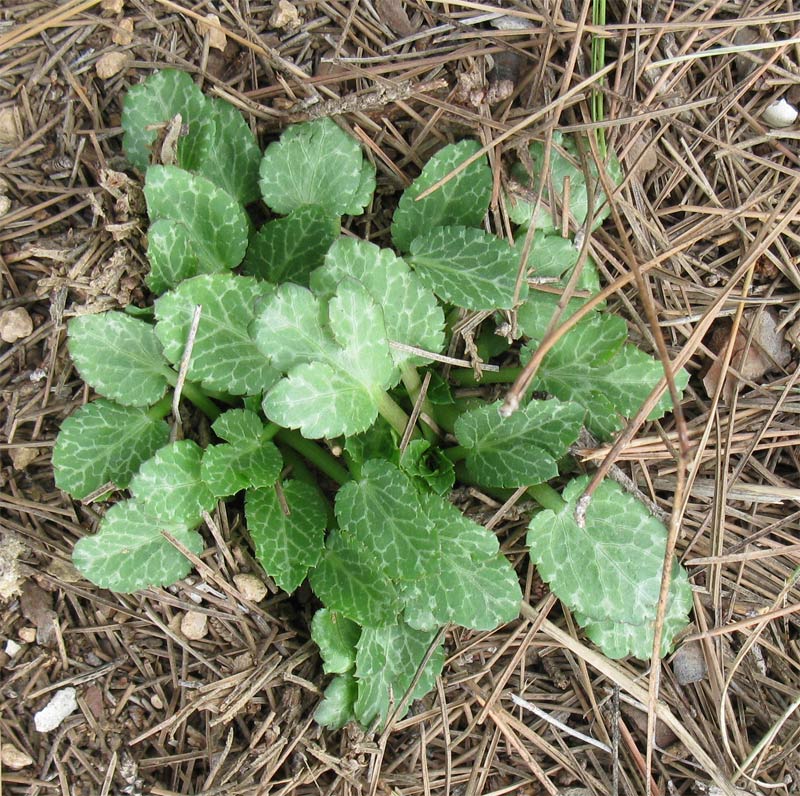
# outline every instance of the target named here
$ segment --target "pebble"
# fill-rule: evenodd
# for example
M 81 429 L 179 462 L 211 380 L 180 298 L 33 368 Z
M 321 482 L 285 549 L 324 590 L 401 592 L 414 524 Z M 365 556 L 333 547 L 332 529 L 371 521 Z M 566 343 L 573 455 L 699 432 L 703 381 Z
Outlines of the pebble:
M 34 326 L 31 317 L 25 308 L 20 307 L 0 312 L 0 338 L 7 343 L 12 344 L 21 339 L 28 337 L 33 331 Z
M 791 126 L 797 121 L 798 115 L 798 109 L 792 105 L 785 99 L 781 99 L 769 105 L 762 113 L 762 119 L 770 128 L 783 128 Z
M 208 618 L 206 614 L 189 610 L 183 617 L 180 626 L 180 631 L 184 637 L 190 640 L 199 640 L 205 637 L 208 632 Z
M 56 692 L 46 706 L 34 714 L 34 724 L 37 732 L 48 732 L 60 726 L 64 719 L 77 709 L 76 689 L 72 687 L 67 687 Z
M 256 603 L 262 600 L 267 594 L 267 587 L 261 579 L 251 574 L 241 573 L 234 576 L 233 580 L 237 588 L 244 598 L 252 602 Z
M 3 767 L 13 770 L 19 770 L 31 765 L 34 762 L 32 757 L 25 752 L 6 742 L 2 746 L 2 750 L 0 750 L 0 757 Z
M 673 656 L 672 663 L 672 670 L 679 684 L 684 685 L 704 680 L 707 676 L 708 672 L 706 663 L 701 646 L 698 642 L 689 642 L 682 645 Z

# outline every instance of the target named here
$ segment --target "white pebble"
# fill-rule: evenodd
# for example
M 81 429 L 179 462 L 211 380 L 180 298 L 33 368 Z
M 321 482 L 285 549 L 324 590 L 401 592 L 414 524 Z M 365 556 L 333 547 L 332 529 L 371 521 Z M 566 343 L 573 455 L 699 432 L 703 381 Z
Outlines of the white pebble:
M 23 647 L 12 639 L 7 639 L 5 647 L 5 653 L 10 657 L 14 657 Z
M 241 573 L 234 576 L 233 580 L 236 586 L 243 597 L 249 601 L 257 603 L 265 597 L 267 592 L 267 587 L 261 579 L 251 574 Z
M 773 128 L 783 128 L 788 127 L 795 123 L 798 117 L 798 110 L 785 99 L 782 99 L 769 105 L 762 113 L 762 120 L 769 126 Z
M 64 719 L 77 709 L 76 688 L 68 687 L 58 691 L 51 699 L 48 704 L 34 715 L 35 728 L 39 732 L 48 732 L 60 726 Z
M 198 612 L 190 611 L 183 616 L 181 621 L 180 630 L 184 637 L 190 640 L 199 640 L 205 637 L 208 632 L 208 618 L 206 614 Z

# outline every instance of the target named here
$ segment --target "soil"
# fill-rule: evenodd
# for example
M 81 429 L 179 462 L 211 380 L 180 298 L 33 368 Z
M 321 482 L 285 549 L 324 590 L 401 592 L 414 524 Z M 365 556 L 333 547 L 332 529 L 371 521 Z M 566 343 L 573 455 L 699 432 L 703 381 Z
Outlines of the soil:
M 121 794 L 491 794 L 796 793 L 800 790 L 798 592 L 800 464 L 797 316 L 800 294 L 800 126 L 771 129 L 762 114 L 777 98 L 800 101 L 799 12 L 788 2 L 606 3 L 606 27 L 593 26 L 590 3 L 289 0 L 200 0 L 7 0 L 0 11 L 0 397 L 0 730 L 2 791 L 10 796 Z M 676 522 L 678 551 L 696 588 L 693 626 L 657 671 L 635 660 L 604 661 L 539 580 L 524 550 L 525 511 L 495 516 L 499 506 L 484 494 L 464 493 L 463 509 L 494 525 L 536 611 L 488 634 L 452 628 L 446 636 L 448 660 L 436 690 L 384 733 L 321 731 L 312 718 L 326 681 L 309 635 L 310 593 L 283 594 L 274 585 L 256 606 L 243 605 L 233 576 L 260 573 L 234 504 L 219 509 L 201 571 L 173 587 L 123 595 L 100 590 L 81 578 L 69 561 L 74 541 L 95 529 L 103 507 L 75 502 L 55 488 L 49 455 L 61 421 L 92 396 L 70 364 L 64 337 L 69 317 L 88 310 L 147 303 L 145 221 L 109 171 L 142 181 L 121 153 L 120 111 L 125 90 L 166 65 L 187 71 L 207 93 L 235 102 L 266 145 L 290 122 L 332 114 L 363 142 L 378 168 L 378 196 L 371 211 L 351 228 L 388 246 L 388 224 L 399 193 L 441 145 L 471 135 L 487 145 L 497 181 L 491 224 L 509 230 L 502 195 L 510 160 L 525 143 L 558 130 L 590 130 L 592 91 L 604 95 L 604 134 L 628 176 L 613 198 L 611 217 L 590 241 L 606 283 L 623 282 L 608 304 L 628 321 L 632 339 L 643 348 L 688 368 L 693 378 L 678 411 L 658 422 L 638 424 L 614 448 L 587 443 L 579 452 L 584 467 L 613 464 Z M 53 729 L 37 729 L 36 713 L 66 689 L 74 689 L 75 709 Z M 660 719 L 648 745 L 647 711 L 635 694 L 658 685 Z M 605 36 L 607 72 L 592 76 L 592 34 Z M 206 636 L 188 639 L 184 619 L 189 611 L 207 617 Z M 765 312 L 773 316 L 771 338 L 758 337 Z M 515 705 L 512 694 L 533 703 L 545 716 Z

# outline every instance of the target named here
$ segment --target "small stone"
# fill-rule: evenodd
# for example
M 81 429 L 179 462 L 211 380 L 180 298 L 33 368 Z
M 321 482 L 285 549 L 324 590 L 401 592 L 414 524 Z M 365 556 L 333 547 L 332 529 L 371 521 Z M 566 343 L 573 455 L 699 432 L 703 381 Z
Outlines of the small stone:
M 250 574 L 241 573 L 234 576 L 233 580 L 236 586 L 243 597 L 249 601 L 256 603 L 263 599 L 267 593 L 267 587 L 261 579 L 254 575 Z
M 7 655 L 12 658 L 17 655 L 22 648 L 23 647 L 12 639 L 7 639 L 4 650 Z
M 206 614 L 189 610 L 183 617 L 180 624 L 180 631 L 184 637 L 190 640 L 199 640 L 205 637 L 208 632 L 208 618 Z
M 784 128 L 792 125 L 798 120 L 798 109 L 792 105 L 785 99 L 782 99 L 769 105 L 762 113 L 762 119 L 770 128 Z
M 153 707 L 157 710 L 163 709 L 164 705 L 160 698 L 157 694 L 153 694 L 150 700 Z
M 13 146 L 21 142 L 23 138 L 23 131 L 19 111 L 16 107 L 13 106 L 0 109 L 0 146 Z
M 118 27 L 112 35 L 112 41 L 119 46 L 129 46 L 133 40 L 133 33 L 134 23 L 132 18 L 124 18 L 118 23 Z
M 17 340 L 28 337 L 33 331 L 33 322 L 29 314 L 26 309 L 22 307 L 12 309 L 0 312 L 0 339 L 7 343 L 15 343 Z
M 279 0 L 269 20 L 269 24 L 272 28 L 281 29 L 287 28 L 290 31 L 300 26 L 301 22 L 299 13 L 295 6 L 288 0 Z
M 101 56 L 96 62 L 95 67 L 96 72 L 99 78 L 106 80 L 118 74 L 124 67 L 128 60 L 128 53 L 117 51 L 112 51 Z
M 9 453 L 14 469 L 18 471 L 24 471 L 38 456 L 38 449 L 33 447 L 17 447 L 9 449 Z
M 10 197 L 4 194 L 0 194 L 0 217 L 4 216 L 10 211 L 12 204 Z
M 673 672 L 679 684 L 684 685 L 704 680 L 707 676 L 708 672 L 701 645 L 697 642 L 689 642 L 682 645 L 673 656 L 672 663 Z
M 76 688 L 69 687 L 60 690 L 55 694 L 44 708 L 34 714 L 34 722 L 37 732 L 49 732 L 59 727 L 64 720 L 77 709 Z
M 31 765 L 34 762 L 32 757 L 25 752 L 6 742 L 2 746 L 0 753 L 0 760 L 3 766 L 11 770 L 19 770 Z
M 123 12 L 124 6 L 124 0 L 101 0 L 101 6 L 102 10 L 110 12 L 114 14 L 119 14 Z
M 208 35 L 209 47 L 220 51 L 224 51 L 227 44 L 227 38 L 225 33 L 220 26 L 219 16 L 210 13 L 206 15 L 205 20 L 198 21 L 197 26 L 197 31 L 200 36 L 204 36 Z
M 19 630 L 18 635 L 21 641 L 28 644 L 33 643 L 36 639 L 36 629 L 32 627 L 24 627 Z

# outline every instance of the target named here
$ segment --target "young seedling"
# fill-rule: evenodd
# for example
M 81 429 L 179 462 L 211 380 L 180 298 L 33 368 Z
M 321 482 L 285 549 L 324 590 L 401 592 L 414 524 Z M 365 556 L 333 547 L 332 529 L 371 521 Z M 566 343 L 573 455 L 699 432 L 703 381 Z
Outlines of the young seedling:
M 611 482 L 601 482 L 581 524 L 574 511 L 588 479 L 573 477 L 568 452 L 584 427 L 606 440 L 636 411 L 662 373 L 660 363 L 628 343 L 625 321 L 597 309 L 561 338 L 538 369 L 533 397 L 511 418 L 501 418 L 498 404 L 452 397 L 451 384 L 474 382 L 472 369 L 454 370 L 446 381 L 437 362 L 462 311 L 516 312 L 523 361 L 543 338 L 579 256 L 547 208 L 537 218 L 524 280 L 518 285 L 524 227 L 532 222 L 532 207 L 517 201 L 511 214 L 523 232 L 515 245 L 487 231 L 483 224 L 493 187 L 486 158 L 479 158 L 439 190 L 418 198 L 479 149 L 471 140 L 445 146 L 401 197 L 390 232 L 397 252 L 340 233 L 342 215 L 360 215 L 372 201 L 376 172 L 357 144 L 330 118 L 291 127 L 261 155 L 243 119 L 225 104 L 205 98 L 182 72 L 160 72 L 129 92 L 123 113 L 124 145 L 132 166 L 143 172 L 148 211 L 149 286 L 156 295 L 153 322 L 119 310 L 70 320 L 68 346 L 79 374 L 100 397 L 64 422 L 52 457 L 57 485 L 80 500 L 104 488 L 130 491 L 107 510 L 96 533 L 77 542 L 74 563 L 95 585 L 123 592 L 172 584 L 188 574 L 192 564 L 177 548 L 203 551 L 202 517 L 218 503 L 244 491 L 246 525 L 259 563 L 289 593 L 307 579 L 322 605 L 310 628 L 331 679 L 317 713 L 319 723 L 336 728 L 353 719 L 365 726 L 382 724 L 413 681 L 412 700 L 431 689 L 444 661 L 440 629 L 451 624 L 487 631 L 518 616 L 521 594 L 518 578 L 492 532 L 466 516 L 447 499 L 455 482 L 474 484 L 502 498 L 522 486 L 542 508 L 531 519 L 527 542 L 539 573 L 609 656 L 650 656 L 667 532 L 640 502 Z M 211 421 L 212 441 L 204 448 L 189 438 L 171 442 L 167 421 L 182 362 L 187 376 L 180 393 Z M 574 158 L 575 142 L 563 138 L 549 174 L 526 175 L 527 181 L 571 179 L 569 214 L 579 225 L 586 219 L 588 188 Z M 661 652 L 669 650 L 691 607 L 686 572 L 675 562 Z M 151 161 L 156 130 L 179 116 L 184 126 L 171 165 Z M 489 335 L 478 344 L 513 365 L 485 374 L 485 381 L 512 382 L 518 373 L 509 344 Z M 568 314 L 600 289 L 592 260 L 585 261 Z M 259 197 L 276 216 L 256 230 L 245 206 Z M 430 381 L 421 421 L 409 422 L 425 373 Z M 342 456 L 331 456 L 329 440 L 335 440 Z M 616 180 L 619 168 L 611 160 L 608 177 Z M 662 401 L 653 416 L 671 408 Z

